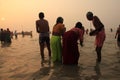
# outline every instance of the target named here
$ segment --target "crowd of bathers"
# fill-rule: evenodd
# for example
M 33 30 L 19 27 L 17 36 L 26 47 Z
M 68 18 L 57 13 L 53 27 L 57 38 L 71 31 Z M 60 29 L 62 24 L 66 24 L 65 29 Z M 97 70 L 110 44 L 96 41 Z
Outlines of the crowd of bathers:
M 1 43 L 11 43 L 12 41 L 11 40 L 12 36 L 12 32 L 8 29 L 10 28 L 5 29 L 1 28 L 0 31 L 0 39 Z

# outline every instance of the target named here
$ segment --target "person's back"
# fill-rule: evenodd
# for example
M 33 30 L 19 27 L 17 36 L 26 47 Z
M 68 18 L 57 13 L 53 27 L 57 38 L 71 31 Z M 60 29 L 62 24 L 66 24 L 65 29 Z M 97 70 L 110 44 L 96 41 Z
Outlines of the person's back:
M 49 26 L 48 21 L 44 19 L 44 13 L 42 12 L 39 13 L 39 18 L 41 19 L 37 20 L 36 21 L 36 30 L 38 34 L 39 32 L 39 38 L 40 52 L 42 60 L 43 62 L 44 60 L 44 53 L 45 44 L 46 42 L 48 51 L 49 55 L 49 59 L 51 56 L 50 44 L 49 31 Z
M 64 33 L 66 29 L 63 23 L 63 21 L 64 21 L 62 17 L 58 17 L 56 21 L 56 23 L 53 27 L 51 39 L 50 44 L 51 44 L 50 47 L 51 45 L 52 56 L 52 60 L 54 63 L 59 62 L 61 63 L 62 61 L 62 54 L 61 56 L 62 52 L 62 49 L 61 38 Z
M 65 64 L 69 65 L 67 64 L 72 65 L 77 65 L 78 63 L 79 58 L 80 54 L 78 48 L 78 39 L 80 41 L 80 45 L 83 46 L 82 44 L 83 42 L 83 36 L 82 23 L 81 22 L 77 22 L 74 28 L 70 29 L 70 30 L 65 32 L 63 36 L 62 48 L 63 50 L 62 49 L 62 54 L 63 64 L 67 65 Z
M 52 35 L 53 34 L 54 35 L 55 34 L 59 36 L 64 35 L 62 34 L 66 31 L 65 30 L 64 24 L 60 23 L 59 23 L 53 27 Z
M 39 20 L 36 21 L 36 29 L 38 33 L 48 33 L 49 31 L 49 26 L 48 21 L 44 19 L 44 14 L 45 13 L 41 12 L 39 14 Z
M 39 19 L 41 20 L 37 20 L 36 23 L 36 24 L 38 28 L 38 32 L 40 33 L 44 33 L 49 32 L 49 30 L 48 21 L 44 19 Z

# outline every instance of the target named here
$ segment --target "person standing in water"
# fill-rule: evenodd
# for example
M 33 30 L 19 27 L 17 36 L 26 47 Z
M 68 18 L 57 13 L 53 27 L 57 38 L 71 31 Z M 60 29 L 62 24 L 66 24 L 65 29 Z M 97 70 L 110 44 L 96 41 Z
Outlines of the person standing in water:
M 120 49 L 120 24 L 116 32 L 115 39 L 117 38 L 117 44 Z
M 44 53 L 45 43 L 46 43 L 48 51 L 49 59 L 51 58 L 51 54 L 50 43 L 50 37 L 49 32 L 50 34 L 49 28 L 49 24 L 47 20 L 45 19 L 44 18 L 44 14 L 45 13 L 41 12 L 39 14 L 39 20 L 36 21 L 36 30 L 38 34 L 39 32 L 39 38 L 40 52 L 42 60 L 43 62 L 44 60 Z
M 96 44 L 97 60 L 97 62 L 99 62 L 100 64 L 101 60 L 101 52 L 103 45 L 103 44 L 105 40 L 106 35 L 105 34 L 105 29 L 103 24 L 97 16 L 94 16 L 92 12 L 87 12 L 86 16 L 89 21 L 92 21 L 93 25 L 95 29 L 96 30 L 94 30 L 90 32 L 90 36 L 96 36 L 95 44 Z
M 62 54 L 63 64 L 68 65 L 77 65 L 78 64 L 79 56 L 80 56 L 78 46 L 78 39 L 79 41 L 81 46 L 83 46 L 83 40 L 84 30 L 81 22 L 77 22 L 75 26 L 76 27 L 74 27 L 68 31 L 64 33 L 63 38 L 63 49 Z
M 56 23 L 53 27 L 52 33 L 51 42 L 50 40 L 51 46 L 52 56 L 52 60 L 54 63 L 59 62 L 61 63 L 62 61 L 62 47 L 61 40 L 63 39 L 61 39 L 63 35 L 66 30 L 65 25 L 64 27 L 63 21 L 64 21 L 62 17 L 58 17 L 56 21 Z

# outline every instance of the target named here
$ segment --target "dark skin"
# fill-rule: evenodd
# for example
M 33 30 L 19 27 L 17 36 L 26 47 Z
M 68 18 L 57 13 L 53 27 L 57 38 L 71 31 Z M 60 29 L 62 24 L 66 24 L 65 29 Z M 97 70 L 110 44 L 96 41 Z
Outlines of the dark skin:
M 39 14 L 39 16 L 40 20 L 37 20 L 36 23 L 36 30 L 38 33 L 45 32 L 45 33 L 49 32 L 49 27 L 48 22 L 44 20 L 44 12 L 43 14 Z M 40 49 L 42 60 L 44 60 L 44 54 L 45 42 L 43 42 L 41 43 L 40 41 Z M 51 53 L 50 44 L 49 42 L 47 43 L 46 44 L 48 50 L 49 56 L 50 57 L 51 57 Z M 41 21 L 42 21 L 42 22 L 41 23 Z M 41 25 L 42 25 L 42 26 L 41 27 Z
M 91 31 L 89 34 L 90 36 L 94 36 L 98 34 L 104 27 L 104 26 L 101 22 L 97 16 L 93 16 L 93 14 L 91 14 L 87 16 L 87 18 L 90 22 L 91 20 L 94 26 L 95 30 Z M 96 46 L 97 58 L 97 62 L 101 62 L 101 52 L 102 46 L 100 47 Z
M 40 43 L 40 46 L 41 56 L 44 61 L 44 52 L 45 44 L 44 43 Z M 47 48 L 49 52 L 49 57 L 51 57 L 51 55 L 50 44 L 46 44 L 47 46 Z

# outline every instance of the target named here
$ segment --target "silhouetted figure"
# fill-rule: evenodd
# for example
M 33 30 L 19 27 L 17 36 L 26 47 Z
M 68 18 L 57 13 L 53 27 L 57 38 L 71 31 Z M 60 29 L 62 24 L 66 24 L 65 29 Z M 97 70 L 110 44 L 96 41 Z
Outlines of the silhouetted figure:
M 101 62 L 101 52 L 103 44 L 105 40 L 105 31 L 104 26 L 100 20 L 97 16 L 93 16 L 93 13 L 92 12 L 88 12 L 86 15 L 87 19 L 90 21 L 92 21 L 93 25 L 95 29 L 96 30 L 94 30 L 90 32 L 90 36 L 96 36 L 95 44 L 96 44 L 97 60 L 99 62 Z
M 21 32 L 22 36 L 23 38 L 24 36 L 24 31 Z
M 116 32 L 115 39 L 117 38 L 117 44 L 120 49 L 120 24 Z
M 31 30 L 30 33 L 31 39 L 33 37 L 32 32 Z
M 63 51 L 62 55 L 63 59 L 63 64 L 77 65 L 78 63 L 80 53 L 79 55 L 78 43 L 78 39 L 79 41 L 81 46 L 83 46 L 83 40 L 84 30 L 81 22 L 77 22 L 75 26 L 75 27 L 68 31 L 64 33 L 63 38 L 63 49 L 62 53 Z
M 18 37 L 17 31 L 15 29 L 14 36 L 15 34 L 15 39 L 19 38 Z
M 41 12 L 39 14 L 39 20 L 36 21 L 36 30 L 38 34 L 39 32 L 39 40 L 40 50 L 42 61 L 44 61 L 44 53 L 45 43 L 47 46 L 49 56 L 49 60 L 51 58 L 51 54 L 50 43 L 50 38 L 49 31 L 50 33 L 49 29 L 49 25 L 48 21 L 44 19 L 44 14 L 45 13 Z
M 2 27 L 0 30 L 0 40 L 1 42 L 1 37 Z
M 6 40 L 4 40 L 8 43 L 11 43 L 11 33 L 9 29 L 10 28 L 7 28 L 6 33 L 5 37 L 6 35 Z
M 52 32 L 51 43 L 50 41 L 51 45 L 52 56 L 52 60 L 54 63 L 59 62 L 61 63 L 62 61 L 62 49 L 61 38 L 64 33 L 66 30 L 66 29 L 63 23 L 64 19 L 62 17 L 58 17 L 56 21 L 56 23 L 53 27 Z
M 4 32 L 2 28 L 1 27 L 0 36 L 0 40 L 2 44 L 5 40 L 4 36 Z
M 1 43 L 11 43 L 11 33 L 8 27 L 7 30 L 5 30 L 1 29 L 0 34 L 0 39 Z
M 111 27 L 110 31 L 113 32 L 113 29 Z

